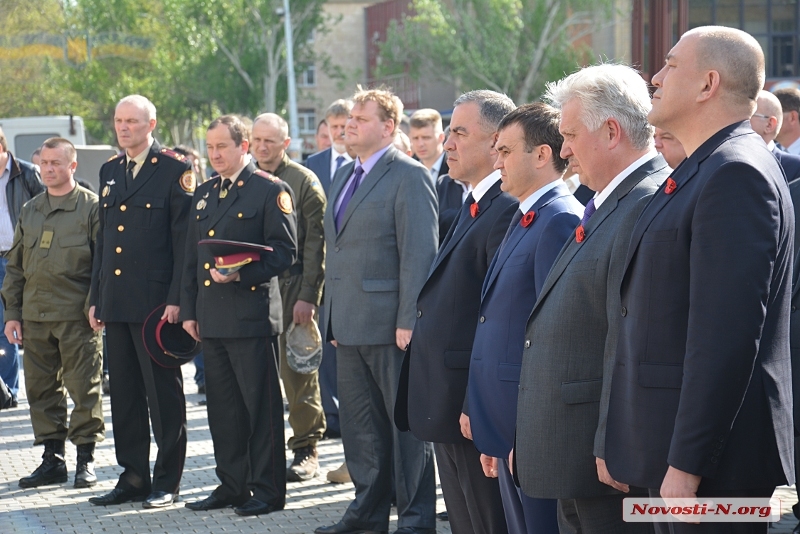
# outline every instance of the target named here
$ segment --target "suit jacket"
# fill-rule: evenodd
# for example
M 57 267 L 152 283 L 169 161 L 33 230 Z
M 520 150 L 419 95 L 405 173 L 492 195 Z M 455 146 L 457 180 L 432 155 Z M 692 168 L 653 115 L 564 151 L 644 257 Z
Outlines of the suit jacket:
M 620 299 L 618 290 L 632 230 L 637 218 L 660 184 L 668 177 L 670 169 L 660 155 L 643 164 L 620 183 L 586 223 L 584 240 L 579 243 L 573 235 L 562 250 L 547 278 L 527 322 L 517 411 L 515 456 L 516 470 L 523 491 L 533 498 L 584 498 L 616 493 L 614 489 L 598 481 L 595 456 L 604 457 L 606 411 L 618 335 Z
M 795 155 L 781 150 L 776 147 L 772 152 L 780 164 L 789 183 L 800 177 L 800 156 Z
M 794 210 L 796 224 L 794 239 L 794 254 L 790 324 L 790 345 L 792 368 L 793 402 L 793 409 L 795 436 L 800 436 L 800 314 L 798 310 L 800 306 L 800 227 L 797 223 L 800 218 L 800 179 L 789 182 L 789 188 Z
M 383 345 L 396 343 L 396 328 L 413 329 L 416 316 L 416 300 L 436 253 L 438 243 L 437 207 L 436 196 L 427 169 L 390 146 L 366 175 L 347 206 L 342 224 L 337 233 L 334 221 L 337 200 L 354 169 L 355 162 L 342 166 L 337 173 L 332 185 L 324 219 L 324 229 L 326 241 L 325 304 L 327 311 L 323 331 L 328 340 L 334 339 L 345 345 Z
M 463 188 L 446 174 L 439 177 L 436 186 L 439 210 L 439 237 L 440 247 L 444 239 L 458 215 L 463 203 Z M 443 161 L 442 167 L 446 166 Z
M 224 199 L 218 198 L 221 179 L 217 176 L 199 186 L 195 193 L 189 223 L 183 284 L 181 298 L 181 320 L 197 320 L 202 338 L 228 338 L 274 336 L 282 332 L 282 308 L 277 276 L 294 262 L 297 256 L 296 217 L 291 189 L 286 183 L 261 170 L 251 161 L 240 174 Z M 216 262 L 207 246 L 198 246 L 200 240 L 209 238 L 232 240 L 270 246 L 274 250 L 261 253 L 260 260 L 245 265 L 239 271 L 241 281 L 222 284 L 214 282 L 209 272 Z M 286 208 L 286 195 L 291 199 L 291 207 Z
M 778 163 L 745 120 L 722 129 L 703 144 L 677 168 L 667 186 L 656 193 L 634 227 L 621 287 L 621 326 L 607 422 L 605 455 L 610 476 L 622 483 L 658 489 L 669 466 L 703 477 L 701 491 L 765 488 L 793 482 L 792 401 L 789 334 L 794 218 L 788 186 Z
M 468 213 L 463 213 L 457 227 L 452 228 L 441 246 L 417 301 L 417 318 L 410 346 L 405 355 L 395 409 L 395 424 L 402 431 L 410 430 L 419 440 L 443 443 L 457 443 L 462 441 L 459 422 L 465 399 L 471 351 L 480 303 L 482 285 L 492 259 L 504 236 L 514 212 L 518 209 L 518 201 L 500 189 L 501 183 L 498 179 L 478 202 L 478 215 L 474 218 Z
M 93 265 L 90 305 L 96 306 L 95 316 L 106 322 L 122 322 L 143 323 L 151 311 L 162 304 L 179 305 L 187 220 L 191 198 L 195 185 L 191 167 L 184 157 L 154 142 L 130 189 L 126 188 L 126 160 L 124 153 L 116 156 L 102 166 L 100 172 L 100 202 L 99 223 Z
M 507 457 L 513 445 L 518 390 L 526 321 L 557 255 L 580 221 L 584 209 L 569 191 L 564 183 L 560 183 L 536 201 L 528 212 L 536 214 L 528 227 L 516 224 L 505 245 L 499 248 L 493 259 L 483 286 L 480 309 L 469 369 L 468 410 L 474 443 L 479 451 L 490 456 L 501 458 Z

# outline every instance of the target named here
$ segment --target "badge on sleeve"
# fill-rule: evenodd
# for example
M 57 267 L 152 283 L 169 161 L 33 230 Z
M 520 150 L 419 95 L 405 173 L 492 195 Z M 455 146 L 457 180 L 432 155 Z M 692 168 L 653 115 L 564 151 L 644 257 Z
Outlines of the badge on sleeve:
M 195 176 L 192 170 L 186 170 L 180 178 L 180 185 L 183 190 L 190 193 L 194 193 L 196 186 L 196 181 Z
M 278 194 L 277 199 L 277 203 L 280 210 L 286 214 L 291 214 L 293 210 L 293 206 L 291 196 L 288 192 L 283 191 Z

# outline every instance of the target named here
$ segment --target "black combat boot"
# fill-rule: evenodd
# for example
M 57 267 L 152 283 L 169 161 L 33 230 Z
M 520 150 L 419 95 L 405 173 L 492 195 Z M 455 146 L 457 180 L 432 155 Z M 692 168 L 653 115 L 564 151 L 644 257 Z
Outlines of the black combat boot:
M 67 470 L 65 462 L 65 442 L 58 440 L 44 440 L 44 447 L 43 462 L 32 474 L 19 480 L 19 486 L 23 488 L 30 488 L 50 484 L 63 483 L 68 480 Z
M 84 488 L 93 487 L 97 482 L 94 466 L 94 459 L 95 443 L 89 443 L 87 444 L 77 445 L 77 462 L 74 486 L 76 488 Z

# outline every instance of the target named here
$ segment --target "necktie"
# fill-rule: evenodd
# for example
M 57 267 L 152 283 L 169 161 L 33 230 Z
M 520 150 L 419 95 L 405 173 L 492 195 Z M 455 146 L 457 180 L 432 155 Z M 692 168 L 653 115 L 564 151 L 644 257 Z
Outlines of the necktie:
M 227 195 L 229 191 L 229 189 L 232 183 L 232 180 L 226 178 L 222 178 L 221 183 L 219 196 L 221 200 L 222 199 L 226 198 Z
M 471 216 L 470 209 L 471 205 L 475 203 L 472 193 L 469 193 L 459 212 L 458 216 L 453 224 L 457 228 L 461 221 L 467 217 Z
M 595 213 L 596 209 L 595 207 L 594 198 L 592 198 L 585 207 L 585 211 L 580 224 L 581 226 L 585 227 L 587 223 L 591 216 Z
M 337 172 L 342 165 L 345 159 L 344 156 L 340 155 L 336 158 L 336 166 L 334 171 L 334 175 Z M 333 176 L 330 178 L 333 179 Z
M 358 187 L 360 186 L 364 173 L 363 167 L 359 165 L 355 168 L 354 176 L 350 183 L 342 194 L 342 200 L 338 211 L 335 218 L 335 222 L 337 233 L 341 225 L 348 205 Z
M 126 169 L 126 188 L 129 189 L 132 187 L 134 178 L 133 171 L 134 167 L 136 166 L 136 162 L 132 159 L 128 161 Z
M 519 223 L 522 218 L 523 214 L 521 210 L 517 210 L 513 218 L 512 219 L 508 229 L 502 242 L 498 250 L 498 255 L 502 251 L 508 240 L 513 231 Z

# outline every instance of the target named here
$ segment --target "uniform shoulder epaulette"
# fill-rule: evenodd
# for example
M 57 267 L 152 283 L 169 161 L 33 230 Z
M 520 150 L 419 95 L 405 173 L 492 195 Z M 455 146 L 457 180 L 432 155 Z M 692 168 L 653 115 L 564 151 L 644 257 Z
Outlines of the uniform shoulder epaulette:
M 275 176 L 272 174 L 260 169 L 258 169 L 253 173 L 263 178 L 265 178 L 273 182 L 280 182 L 280 179 Z
M 109 162 L 121 157 L 124 156 L 125 152 L 123 151 L 124 152 L 120 152 L 114 155 L 107 160 L 107 162 Z
M 182 162 L 186 160 L 185 156 L 179 153 L 167 148 L 162 148 L 161 153 L 170 157 L 178 161 Z

